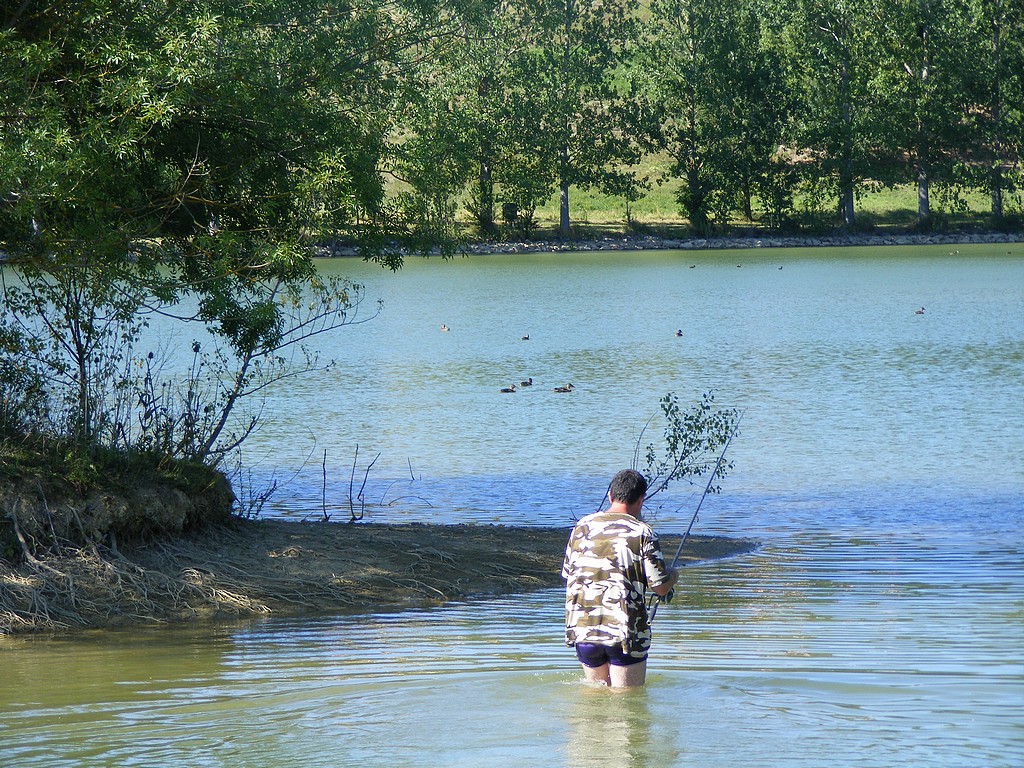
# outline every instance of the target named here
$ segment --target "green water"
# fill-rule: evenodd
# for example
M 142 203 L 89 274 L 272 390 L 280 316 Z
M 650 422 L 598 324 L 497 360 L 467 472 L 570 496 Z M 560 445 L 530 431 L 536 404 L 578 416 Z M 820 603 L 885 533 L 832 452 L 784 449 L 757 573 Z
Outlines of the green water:
M 227 628 L 109 632 L 64 640 L 3 643 L 8 684 L 0 695 L 0 754 L 8 765 L 55 766 L 357 766 L 605 765 L 816 766 L 823 762 L 870 766 L 906 765 L 925 766 L 1016 766 L 1024 754 L 1024 729 L 1017 714 L 1024 676 L 1021 664 L 1021 543 L 986 548 L 988 556 L 937 534 L 912 544 L 894 530 L 877 532 L 873 543 L 821 531 L 793 534 L 783 527 L 770 533 L 760 553 L 688 570 L 678 599 L 660 612 L 647 689 L 625 694 L 587 687 L 560 638 L 561 594 L 556 590 L 402 614 L 263 622 Z M 771 518 L 804 528 L 795 509 L 776 503 Z
M 368 483 L 370 519 L 565 524 L 596 501 L 608 474 L 629 460 L 637 432 L 667 389 L 684 396 L 714 388 L 720 403 L 745 408 L 742 434 L 729 451 L 736 464 L 721 494 L 705 501 L 696 532 L 755 537 L 763 546 L 751 555 L 687 569 L 678 599 L 659 613 L 647 689 L 623 695 L 586 687 L 561 636 L 561 594 L 553 590 L 400 614 L 257 622 L 210 628 L 147 628 L 44 639 L 0 639 L 0 765 L 53 766 L 597 766 L 909 766 L 1017 768 L 1024 763 L 1024 723 L 1018 715 L 1024 675 L 1024 252 L 1006 246 L 869 250 L 506 256 L 412 262 L 396 276 L 348 259 L 322 266 L 364 280 L 370 300 L 384 296 L 384 314 L 320 343 L 342 361 L 338 368 L 271 393 L 268 424 L 248 450 L 257 472 L 287 481 L 264 514 L 316 518 L 321 508 L 323 450 L 331 468 L 328 497 L 343 508 L 355 445 L 363 457 L 382 454 Z M 694 496 L 688 487 L 652 515 L 661 531 L 686 527 Z M 533 389 L 503 396 L 497 389 L 530 375 Z M 577 388 L 567 397 L 550 391 L 570 380 Z

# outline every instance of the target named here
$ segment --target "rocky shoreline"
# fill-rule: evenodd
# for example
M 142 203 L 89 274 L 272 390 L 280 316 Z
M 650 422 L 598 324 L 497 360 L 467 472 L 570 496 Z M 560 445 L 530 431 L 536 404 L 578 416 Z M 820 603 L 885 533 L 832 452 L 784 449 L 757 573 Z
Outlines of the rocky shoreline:
M 468 255 L 610 251 L 683 250 L 687 251 L 779 248 L 814 248 L 936 245 L 950 246 L 973 244 L 1024 244 L 1024 232 L 962 232 L 928 233 L 892 232 L 871 234 L 857 233 L 845 233 L 815 236 L 809 235 L 774 235 L 746 234 L 729 237 L 663 237 L 652 235 L 607 235 L 595 238 L 565 240 L 509 241 L 482 241 L 463 243 L 457 251 Z M 323 257 L 351 257 L 360 255 L 356 247 L 341 243 L 320 245 L 317 255 Z
M 497 253 L 622 250 L 716 250 L 774 248 L 874 246 L 941 245 L 1024 243 L 1024 233 L 961 233 L 957 234 L 908 234 L 840 235 L 815 237 L 799 236 L 757 236 L 706 238 L 666 238 L 651 236 L 630 237 L 626 236 L 567 242 L 549 241 L 534 243 L 479 243 L 468 245 L 463 249 L 468 253 Z

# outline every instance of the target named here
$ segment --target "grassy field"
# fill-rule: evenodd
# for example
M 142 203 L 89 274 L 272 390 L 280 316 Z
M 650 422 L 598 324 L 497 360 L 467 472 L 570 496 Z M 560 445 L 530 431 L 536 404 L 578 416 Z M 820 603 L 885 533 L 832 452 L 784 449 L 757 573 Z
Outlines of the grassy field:
M 644 196 L 630 206 L 628 217 L 625 199 L 588 189 L 570 188 L 570 220 L 574 238 L 581 239 L 611 235 L 646 234 L 668 237 L 692 235 L 676 197 L 680 182 L 667 176 L 670 160 L 665 156 L 647 157 L 637 171 L 649 186 Z M 1024 190 L 1004 196 L 1005 221 L 997 224 L 991 217 L 991 200 L 987 194 L 974 192 L 952 199 L 935 187 L 930 195 L 931 229 L 938 232 L 951 231 L 1008 229 L 1024 231 Z M 895 185 L 865 184 L 858 189 L 855 206 L 857 231 L 918 231 L 916 184 Z M 830 199 L 815 204 L 798 196 L 794 203 L 793 230 L 797 233 L 811 234 L 832 232 L 841 228 L 836 202 Z M 559 215 L 559 196 L 556 192 L 534 212 L 535 227 L 530 236 L 534 240 L 557 239 Z M 754 200 L 755 221 L 746 221 L 739 213 L 715 234 L 726 235 L 752 230 L 769 231 L 759 219 L 758 202 Z M 468 191 L 457 207 L 457 226 L 468 240 L 480 237 L 469 208 Z M 388 188 L 393 192 L 408 190 L 404 183 L 391 178 Z M 521 233 L 503 232 L 508 240 L 523 237 Z M 501 203 L 495 209 L 495 222 L 500 225 Z M 495 189 L 496 196 L 500 201 L 500 190 Z
M 627 219 L 633 220 L 633 232 L 672 235 L 687 232 L 687 222 L 676 199 L 679 180 L 666 178 L 670 161 L 664 157 L 646 158 L 639 170 L 640 176 L 648 182 L 649 188 L 643 198 L 631 205 L 628 216 L 623 198 L 605 195 L 595 190 L 570 189 L 570 220 L 576 236 L 583 237 L 598 234 L 617 234 L 627 232 Z M 906 230 L 917 228 L 917 188 L 912 183 L 893 187 L 866 185 L 859 189 L 856 203 L 857 229 Z M 986 194 L 970 193 L 956 201 L 948 199 L 938 190 L 933 190 L 930 199 L 933 228 L 937 230 L 992 229 L 991 202 Z M 835 207 L 831 200 L 818 207 L 819 213 L 807 212 L 815 207 L 798 198 L 795 202 L 798 222 L 802 231 L 828 231 L 840 227 L 839 218 L 830 211 L 821 213 L 820 208 Z M 557 193 L 535 211 L 536 231 L 533 238 L 553 236 L 558 230 L 559 202 Z M 1005 198 L 1004 204 L 1010 225 L 1019 230 L 1024 226 L 1024 196 L 1019 192 Z M 759 228 L 761 222 L 743 220 L 738 214 L 728 225 L 733 229 Z M 464 205 L 460 211 L 460 223 L 471 237 L 474 233 L 470 215 Z
M 917 187 L 909 184 L 901 186 L 864 190 L 856 201 L 857 228 L 870 229 L 914 229 L 917 224 Z M 627 223 L 625 200 L 588 190 L 570 190 L 570 214 L 572 225 L 581 230 L 625 232 Z M 654 184 L 646 196 L 631 206 L 630 214 L 636 228 L 642 231 L 658 232 L 685 229 L 687 222 L 674 198 L 678 182 L 670 181 L 661 184 Z M 965 196 L 960 206 L 944 199 L 934 192 L 930 199 L 933 224 L 939 230 L 991 227 L 990 200 L 986 195 L 976 193 Z M 539 232 L 554 232 L 558 223 L 558 198 L 556 194 L 535 213 Z M 839 226 L 838 219 L 826 214 L 807 217 L 802 224 L 809 229 L 830 229 Z M 1021 201 L 1019 197 L 1007 208 L 1016 215 L 1017 227 L 1021 225 Z M 760 224 L 737 218 L 730 222 L 731 227 L 746 228 Z

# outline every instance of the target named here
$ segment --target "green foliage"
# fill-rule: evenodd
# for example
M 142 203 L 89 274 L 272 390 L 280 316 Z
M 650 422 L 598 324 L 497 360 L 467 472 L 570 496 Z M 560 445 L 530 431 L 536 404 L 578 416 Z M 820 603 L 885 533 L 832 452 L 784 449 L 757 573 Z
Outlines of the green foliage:
M 541 145 L 551 167 L 556 169 L 562 203 L 559 230 L 561 236 L 569 236 L 569 187 L 612 189 L 625 173 L 620 166 L 635 161 L 638 155 L 635 136 L 627 129 L 628 101 L 620 83 L 620 75 L 637 35 L 637 1 L 631 0 L 608 4 L 595 0 L 546 0 L 537 4 L 533 22 L 538 33 L 531 58 L 532 84 L 538 94 L 541 135 L 548 139 Z
M 649 443 L 643 448 L 643 433 L 638 439 L 632 468 L 640 469 L 640 458 L 642 452 L 644 464 L 642 471 L 648 480 L 649 487 L 647 498 L 651 499 L 677 481 L 692 483 L 696 479 L 714 472 L 708 492 L 720 492 L 720 486 L 714 485 L 714 479 L 723 479 L 733 466 L 731 462 L 719 460 L 726 442 L 735 434 L 740 414 L 736 408 L 719 408 L 715 406 L 713 392 L 702 394 L 701 401 L 687 408 L 681 408 L 675 393 L 668 393 L 660 401 L 660 415 L 663 421 L 663 439 L 660 445 Z
M 38 432 L 48 424 L 47 406 L 44 382 L 33 367 L 27 363 L 22 352 L 26 345 L 25 334 L 15 328 L 0 324 L 0 422 L 0 439 L 13 438 Z
M 308 0 L 185 0 L 171 5 L 115 0 L 77 3 L 12 3 L 0 10 L 0 254 L 5 296 L 0 323 L 0 430 L 17 435 L 50 428 L 76 445 L 162 451 L 217 462 L 253 428 L 255 415 L 232 417 L 237 404 L 283 378 L 322 365 L 302 349 L 304 339 L 352 321 L 361 296 L 357 286 L 319 283 L 311 256 L 321 239 L 343 239 L 392 269 L 412 250 L 450 252 L 457 241 L 457 213 L 468 197 L 480 231 L 493 233 L 495 210 L 508 203 L 518 233 L 531 233 L 538 208 L 559 193 L 559 229 L 568 234 L 570 188 L 623 197 L 630 219 L 651 177 L 637 164 L 667 157 L 665 174 L 692 227 L 703 230 L 760 214 L 774 227 L 801 221 L 854 226 L 854 204 L 865 190 L 914 184 L 929 226 L 944 225 L 931 203 L 952 219 L 976 193 L 989 194 L 995 223 L 1019 219 L 1024 141 L 1024 9 L 1010 0 L 799 0 L 789 5 L 753 0 L 735 2 L 552 0 L 360 0 L 335 7 Z M 210 333 L 179 392 L 158 377 L 160 362 L 136 347 L 149 313 L 189 305 Z
M 911 5 L 885 0 L 880 8 L 888 20 L 875 39 L 874 59 L 877 67 L 871 84 L 880 101 L 878 139 L 898 174 L 895 178 L 914 178 L 918 187 L 918 227 L 931 227 L 931 193 L 936 187 L 949 203 L 955 204 L 959 194 L 954 173 L 953 158 L 965 156 L 969 144 L 967 122 L 959 116 L 969 113 L 971 105 L 964 100 L 969 92 L 964 86 L 968 71 L 962 41 L 971 37 L 971 31 L 961 5 L 947 0 L 930 0 Z
M 413 45 L 407 34 L 434 23 L 425 2 L 399 8 L 372 2 L 333 12 L 314 2 L 190 0 L 170 7 L 117 0 L 93 0 L 78 4 L 23 4 L 5 9 L 0 37 L 0 100 L 5 106 L 0 147 L 0 244 L 4 299 L 2 319 L 4 412 L 12 414 L 29 402 L 44 404 L 35 423 L 5 417 L 6 426 L 19 430 L 46 428 L 82 447 L 85 457 L 104 447 L 167 451 L 215 463 L 252 428 L 251 418 L 233 433 L 229 417 L 237 403 L 283 377 L 319 366 L 314 356 L 293 362 L 305 338 L 349 322 L 360 296 L 353 285 L 317 283 L 311 257 L 316 239 L 339 234 L 364 243 L 366 253 L 394 267 L 398 262 L 380 246 L 389 236 L 404 234 L 388 223 L 380 166 L 393 125 L 387 106 L 398 52 Z M 201 407 L 198 381 L 184 382 L 184 396 L 157 395 L 150 360 L 135 348 L 148 313 L 182 302 L 197 308 L 193 318 L 206 324 L 219 344 L 192 371 L 209 383 Z
M 8 267 L 3 272 L 17 272 L 18 281 L 3 283 L 4 303 L 0 326 L 10 338 L 20 338 L 21 344 L 3 355 L 10 371 L 16 371 L 22 398 L 42 403 L 57 431 L 86 446 L 117 439 L 117 404 L 123 401 L 134 340 L 146 323 L 140 312 L 146 294 L 124 276 L 104 267 L 57 266 L 28 262 L 20 269 Z
M 470 107 L 460 100 L 460 80 L 452 77 L 452 82 L 442 84 L 435 82 L 432 87 L 411 87 L 405 124 L 412 134 L 402 142 L 393 173 L 411 188 L 398 194 L 397 209 L 417 240 L 421 250 L 429 249 L 432 244 L 456 240 L 456 214 L 459 208 L 459 197 L 471 177 L 477 151 L 472 140 Z M 429 79 L 433 74 L 439 80 L 462 74 L 457 68 L 435 72 L 422 72 L 420 76 Z M 412 78 L 411 85 L 420 86 L 420 78 Z
M 472 14 L 470 7 L 462 7 L 463 35 L 433 49 L 417 66 L 409 97 L 411 119 L 404 126 L 411 132 L 400 141 L 397 173 L 408 181 L 420 203 L 416 214 L 441 219 L 456 209 L 449 202 L 472 181 L 471 212 L 483 233 L 492 232 L 495 203 L 513 206 L 517 214 L 512 226 L 530 229 L 534 210 L 548 198 L 557 184 L 567 197 L 569 187 L 592 188 L 638 197 L 627 166 L 638 159 L 636 143 L 626 121 L 630 101 L 620 86 L 620 72 L 635 34 L 635 2 L 605 4 L 588 0 L 555 0 L 532 3 L 514 1 L 480 5 L 489 12 Z
M 389 266 L 398 266 L 402 245 L 421 251 L 452 238 L 460 205 L 467 204 L 481 232 L 492 233 L 496 207 L 512 202 L 529 222 L 555 189 L 598 190 L 626 199 L 628 213 L 643 206 L 642 152 L 671 153 L 670 177 L 692 226 L 699 230 L 762 213 L 773 226 L 792 219 L 797 200 L 821 200 L 807 216 L 836 215 L 852 226 L 854 203 L 866 183 L 934 183 L 951 204 L 973 189 L 990 195 L 997 220 L 1019 208 L 1022 137 L 1022 6 L 1008 0 L 958 0 L 779 3 L 657 0 L 648 4 L 509 0 L 361 0 L 333 10 L 312 2 L 189 0 L 167 8 L 117 0 L 92 0 L 72 5 L 17 4 L 1 13 L 0 100 L 5 106 L 0 157 L 2 247 L 7 253 L 34 257 L 84 242 L 116 259 L 146 239 L 150 257 L 169 260 L 248 253 L 249 278 L 272 245 L 300 251 L 322 237 L 341 237 Z M 390 200 L 384 178 L 390 174 L 409 182 Z M 236 255 L 210 264 L 230 273 Z M 797 194 L 799 187 L 821 190 L 821 197 Z
M 759 193 L 773 214 L 782 215 L 789 207 L 784 183 L 789 179 L 778 152 L 787 118 L 787 99 L 776 54 L 762 45 L 763 35 L 757 9 L 746 3 L 724 2 L 703 3 L 690 0 L 654 0 L 645 42 L 633 71 L 653 118 L 647 122 L 652 144 L 668 151 L 674 161 L 668 173 L 681 181 L 676 197 L 694 231 L 707 234 L 713 224 L 725 224 L 735 210 L 742 210 L 748 219 L 753 216 L 752 196 Z
M 564 235 L 569 195 L 604 193 L 624 199 L 627 227 L 635 210 L 657 209 L 655 201 L 671 194 L 694 230 L 707 233 L 741 218 L 774 228 L 856 226 L 855 207 L 882 185 L 918 184 L 925 203 L 949 213 L 975 189 L 991 190 L 993 211 L 1018 204 L 1021 143 L 1020 97 L 1021 9 L 1005 0 L 958 0 L 839 2 L 801 0 L 788 6 L 762 0 L 698 3 L 687 0 L 654 0 L 646 4 L 506 0 L 460 6 L 450 12 L 459 18 L 460 35 L 429 41 L 421 50 L 397 127 L 396 169 L 410 164 L 426 176 L 412 183 L 417 204 L 404 206 L 408 222 L 452 220 L 461 199 L 480 232 L 492 235 L 496 205 L 512 204 L 520 229 L 533 230 L 540 216 L 555 216 Z M 663 176 L 649 174 L 650 158 L 671 157 Z M 665 182 L 665 190 L 646 194 L 652 181 Z
M 985 192 L 990 196 L 993 222 L 997 227 L 1009 223 L 1011 204 L 1019 214 L 1021 210 L 1022 168 L 1020 160 L 1024 152 L 1024 67 L 1024 5 L 1013 0 L 966 0 L 968 34 L 964 36 L 961 62 L 968 66 L 963 80 L 972 107 L 964 117 L 970 134 L 969 151 L 955 166 L 954 175 L 964 186 Z
M 857 0 L 797 0 L 785 18 L 785 53 L 790 64 L 790 82 L 797 100 L 798 118 L 792 138 L 796 146 L 807 151 L 809 161 L 804 167 L 810 185 L 828 191 L 838 203 L 836 208 L 844 225 L 851 228 L 855 224 L 854 203 L 858 185 L 867 177 L 877 109 L 869 81 L 874 64 L 870 55 L 871 30 L 877 3 Z
M 81 492 L 100 484 L 115 487 L 127 488 L 140 481 L 160 480 L 186 491 L 208 485 L 215 476 L 214 470 L 200 462 L 172 458 L 159 451 L 138 451 L 129 453 L 119 450 L 99 447 L 84 453 L 78 444 L 62 438 L 44 434 L 0 437 L 0 481 L 20 481 L 23 485 L 37 483 L 44 486 L 67 485 Z

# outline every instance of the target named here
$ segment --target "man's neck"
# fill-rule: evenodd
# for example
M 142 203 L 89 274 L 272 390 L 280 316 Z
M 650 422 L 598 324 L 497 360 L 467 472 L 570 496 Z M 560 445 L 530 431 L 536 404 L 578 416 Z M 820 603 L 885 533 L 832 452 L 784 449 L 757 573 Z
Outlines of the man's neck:
M 635 510 L 624 502 L 620 501 L 612 501 L 607 511 L 608 513 L 615 514 L 625 514 L 639 519 L 640 504 L 635 506 Z

